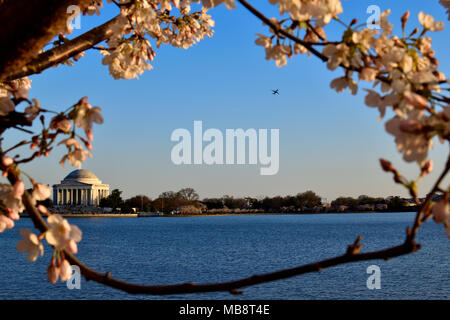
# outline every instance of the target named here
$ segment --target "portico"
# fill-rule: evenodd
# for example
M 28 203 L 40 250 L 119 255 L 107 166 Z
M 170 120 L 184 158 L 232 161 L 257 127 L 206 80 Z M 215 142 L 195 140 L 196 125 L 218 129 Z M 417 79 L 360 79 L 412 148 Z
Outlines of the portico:
M 109 184 L 104 184 L 91 172 L 87 170 L 81 169 L 72 172 L 59 184 L 53 185 L 53 203 L 57 206 L 97 206 L 100 204 L 100 200 L 109 196 Z

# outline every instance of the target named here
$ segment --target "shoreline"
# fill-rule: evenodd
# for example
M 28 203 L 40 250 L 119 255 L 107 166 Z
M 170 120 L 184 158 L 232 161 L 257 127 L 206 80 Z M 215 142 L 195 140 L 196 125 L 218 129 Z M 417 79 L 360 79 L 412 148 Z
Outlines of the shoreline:
M 387 211 L 353 211 L 349 212 L 338 212 L 316 213 L 288 213 L 274 212 L 268 213 L 264 212 L 254 213 L 225 213 L 213 214 L 209 213 L 201 214 L 169 214 L 149 216 L 145 216 L 139 217 L 137 213 L 129 214 L 114 214 L 110 213 L 100 214 L 92 214 L 88 213 L 82 214 L 77 213 L 73 214 L 59 214 L 65 218 L 130 218 L 155 218 L 168 217 L 172 218 L 183 217 L 200 217 L 223 216 L 233 216 L 266 215 L 315 215 L 338 214 L 342 215 L 351 214 L 372 214 L 393 213 L 414 212 L 416 211 L 403 211 L 399 212 Z M 25 214 L 20 216 L 23 218 L 29 218 L 29 215 Z M 54 214 L 58 214 L 56 211 Z

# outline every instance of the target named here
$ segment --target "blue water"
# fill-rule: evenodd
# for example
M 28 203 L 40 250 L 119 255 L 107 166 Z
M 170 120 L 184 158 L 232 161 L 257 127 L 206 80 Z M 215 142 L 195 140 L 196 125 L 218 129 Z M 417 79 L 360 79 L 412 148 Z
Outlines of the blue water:
M 282 215 L 197 217 L 171 218 L 106 218 L 70 219 L 71 223 L 78 225 L 83 230 L 83 239 L 79 246 L 78 257 L 89 266 L 101 272 L 111 271 L 112 276 L 123 280 L 147 284 L 172 284 L 191 281 L 202 283 L 233 280 L 238 278 L 295 266 L 342 254 L 348 245 L 360 234 L 364 235 L 364 251 L 375 250 L 402 243 L 406 227 L 413 222 L 414 213 L 378 213 L 374 214 Z M 20 220 L 15 228 L 0 234 L 0 299 L 345 299 L 449 299 L 450 240 L 446 238 L 443 226 L 428 221 L 420 231 L 417 241 L 424 247 L 416 253 L 385 261 L 378 260 L 342 265 L 315 273 L 246 288 L 242 296 L 234 296 L 227 293 L 159 296 L 131 295 L 82 279 L 81 289 L 69 290 L 65 283 L 50 284 L 46 279 L 46 269 L 51 257 L 51 249 L 47 244 L 44 256 L 34 263 L 28 263 L 25 255 L 18 252 L 15 247 L 20 237 L 18 233 L 20 228 L 32 228 L 31 221 L 25 218 Z M 367 267 L 374 264 L 381 268 L 381 290 L 367 290 Z

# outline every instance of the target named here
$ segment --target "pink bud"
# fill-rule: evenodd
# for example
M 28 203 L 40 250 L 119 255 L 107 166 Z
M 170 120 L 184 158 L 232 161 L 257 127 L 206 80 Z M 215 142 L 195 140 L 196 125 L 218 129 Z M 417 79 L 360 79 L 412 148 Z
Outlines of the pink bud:
M 432 209 L 433 220 L 434 219 L 436 223 L 443 223 L 448 217 L 450 206 L 448 202 L 448 196 L 444 196 L 444 197 L 437 201 L 434 205 Z
M 13 186 L 13 194 L 15 198 L 20 199 L 21 199 L 22 196 L 24 192 L 24 185 L 23 181 L 19 180 L 18 181 L 17 180 Z
M 403 14 L 401 18 L 402 26 L 403 30 L 405 27 L 406 23 L 409 19 L 410 15 L 410 11 L 409 10 L 407 11 Z
M 12 158 L 11 157 L 3 156 L 2 159 L 2 164 L 7 167 L 11 166 L 14 162 Z
M 7 229 L 12 229 L 14 226 L 14 222 L 11 218 L 4 216 L 6 215 L 0 214 L 0 224 L 3 224 L 6 230 Z
M 78 250 L 76 242 L 73 240 L 69 240 L 66 245 L 66 249 L 72 254 L 77 254 Z
M 414 93 L 410 91 L 405 91 L 403 97 L 406 103 L 407 103 L 417 108 L 422 109 L 428 108 L 428 101 L 424 96 Z
M 391 163 L 390 162 L 386 160 L 381 158 L 380 161 L 381 166 L 384 171 L 389 172 L 394 172 L 395 170 Z
M 65 259 L 61 263 L 59 275 L 62 282 L 63 281 L 67 281 L 72 275 L 72 268 L 69 262 Z
M 54 259 L 52 259 L 52 261 L 50 265 L 47 270 L 47 275 L 48 281 L 54 284 L 58 281 L 60 270 L 55 264 Z
M 49 215 L 49 213 L 47 209 L 44 205 L 40 204 L 37 207 L 37 208 L 42 214 Z
M 422 170 L 421 175 L 421 176 L 425 176 L 427 174 L 431 173 L 433 169 L 433 162 L 432 160 L 428 160 L 424 165 L 421 170 Z
M 85 133 L 88 140 L 92 141 L 93 139 L 93 134 L 91 129 L 87 129 L 86 131 L 85 129 Z
M 9 218 L 13 220 L 17 220 L 16 221 L 20 219 L 20 216 L 18 212 L 17 211 L 13 211 L 9 210 L 8 215 Z

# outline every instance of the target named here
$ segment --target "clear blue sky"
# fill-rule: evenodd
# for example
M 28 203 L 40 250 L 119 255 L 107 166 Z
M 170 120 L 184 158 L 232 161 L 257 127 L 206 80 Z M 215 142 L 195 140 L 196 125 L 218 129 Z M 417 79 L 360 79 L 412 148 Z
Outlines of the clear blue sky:
M 206 39 L 188 50 L 165 46 L 158 49 L 156 58 L 152 64 L 154 68 L 135 80 L 114 80 L 103 65 L 99 52 L 89 52 L 73 67 L 61 66 L 31 77 L 33 81 L 29 97 L 37 97 L 44 107 L 62 110 L 84 96 L 88 96 L 91 103 L 102 108 L 105 124 L 94 127 L 94 145 L 93 158 L 85 162 L 83 168 L 93 171 L 103 182 L 123 191 L 125 198 L 141 193 L 154 198 L 161 192 L 190 186 L 197 190 L 202 198 L 226 195 L 240 196 L 281 195 L 294 194 L 310 189 L 330 200 L 342 195 L 357 196 L 363 194 L 375 196 L 406 195 L 403 189 L 393 183 L 391 177 L 380 169 L 378 159 L 382 157 L 390 160 L 411 178 L 416 176 L 418 168 L 415 164 L 405 165 L 396 150 L 393 137 L 385 133 L 383 122 L 377 122 L 378 111 L 363 105 L 364 93 L 361 87 L 356 97 L 347 92 L 339 94 L 329 88 L 330 81 L 342 73 L 329 71 L 318 59 L 295 55 L 284 68 L 277 68 L 273 61 L 265 61 L 264 49 L 254 44 L 255 32 L 267 34 L 267 29 L 238 3 L 236 10 L 228 11 L 223 5 L 210 11 L 216 23 L 214 38 Z M 280 170 L 275 176 L 261 176 L 257 165 L 206 166 L 175 166 L 170 159 L 170 152 L 175 143 L 169 140 L 173 129 L 184 128 L 193 131 L 193 120 L 202 120 L 204 128 L 218 128 L 224 132 L 226 128 L 280 128 Z M 374 4 L 383 9 L 392 8 L 390 21 L 399 27 L 399 18 L 408 8 L 411 12 L 409 30 L 418 25 L 417 13 L 422 10 L 447 23 L 445 11 L 436 1 L 376 1 L 343 1 L 344 11 L 343 19 L 348 22 L 355 16 L 362 23 L 370 15 L 365 12 L 368 6 Z M 58 162 L 63 154 L 61 149 L 47 158 L 40 159 L 24 168 L 40 181 L 50 184 L 57 183 L 75 168 L 59 166 Z M 441 62 L 441 69 L 446 75 L 450 74 L 448 28 L 442 32 L 433 34 L 433 45 Z M 106 5 L 104 17 L 82 17 L 80 30 L 74 35 L 88 30 L 116 12 L 114 6 Z M 447 150 L 437 142 L 431 156 L 435 161 L 435 174 L 443 165 Z M 276 16 L 276 9 L 266 2 L 253 1 L 259 9 L 271 16 Z M 342 31 L 340 24 L 332 23 L 327 30 L 330 38 Z M 425 178 L 421 186 L 428 189 L 435 175 Z M 270 91 L 277 87 L 281 94 L 275 97 Z M 8 136 L 18 137 L 16 133 Z

